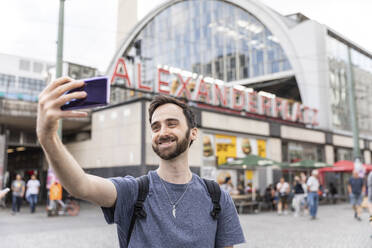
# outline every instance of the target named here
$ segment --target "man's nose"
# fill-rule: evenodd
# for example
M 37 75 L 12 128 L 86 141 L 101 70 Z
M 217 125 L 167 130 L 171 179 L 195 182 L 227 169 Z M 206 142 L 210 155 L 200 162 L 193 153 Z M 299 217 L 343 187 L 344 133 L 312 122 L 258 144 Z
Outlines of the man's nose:
M 169 133 L 169 127 L 168 129 L 167 125 L 162 125 L 164 126 L 161 126 L 159 133 L 161 135 L 165 135 Z

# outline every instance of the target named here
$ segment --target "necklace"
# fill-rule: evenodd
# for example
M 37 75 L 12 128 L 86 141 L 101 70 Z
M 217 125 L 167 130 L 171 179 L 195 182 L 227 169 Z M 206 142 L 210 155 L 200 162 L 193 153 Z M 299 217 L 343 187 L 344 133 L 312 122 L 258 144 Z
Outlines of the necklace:
M 175 219 L 176 217 L 176 208 L 178 204 L 181 200 L 185 194 L 188 189 L 188 187 L 190 184 L 192 180 L 192 178 L 188 184 L 187 182 L 186 188 L 180 197 L 174 202 L 171 201 L 170 196 L 164 183 L 162 179 L 160 178 L 161 183 L 163 186 L 167 195 L 168 200 L 172 207 L 172 214 Z

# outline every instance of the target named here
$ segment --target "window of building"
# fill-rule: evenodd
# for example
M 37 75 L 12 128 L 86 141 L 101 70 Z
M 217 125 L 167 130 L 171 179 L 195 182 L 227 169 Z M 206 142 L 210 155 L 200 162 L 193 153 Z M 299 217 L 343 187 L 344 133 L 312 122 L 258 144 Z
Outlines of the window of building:
M 12 87 L 14 87 L 15 83 L 15 78 L 17 78 L 13 75 L 5 74 L 1 74 L 0 72 L 0 92 L 9 92 Z
M 30 68 L 31 64 L 29 60 L 27 60 L 21 59 L 19 65 L 19 69 L 25 71 L 30 71 Z
M 283 161 L 292 163 L 297 162 L 303 160 L 311 160 L 315 161 L 324 162 L 324 150 L 323 146 L 318 145 L 314 144 L 295 142 L 283 142 L 282 148 L 283 156 Z
M 42 63 L 38 62 L 34 62 L 33 65 L 33 72 L 37 73 L 41 73 L 43 71 L 43 67 L 44 67 Z
M 329 35 L 327 42 L 329 77 L 330 92 L 329 92 L 331 104 L 332 122 L 334 128 L 346 131 L 351 131 L 351 125 L 349 103 L 348 79 L 348 68 L 349 62 L 348 55 L 348 46 L 344 43 L 330 36 Z M 372 134 L 372 109 L 369 107 L 372 106 L 372 100 L 370 96 L 372 95 L 372 88 L 371 84 L 372 80 L 372 58 L 369 57 L 351 48 L 351 60 L 353 68 L 353 72 L 355 87 L 355 97 L 358 104 L 356 104 L 358 122 L 360 133 L 370 135 Z
M 353 157 L 352 152 L 353 154 L 352 149 L 346 148 L 335 148 L 335 161 L 346 160 L 352 161 L 353 160 L 352 157 Z

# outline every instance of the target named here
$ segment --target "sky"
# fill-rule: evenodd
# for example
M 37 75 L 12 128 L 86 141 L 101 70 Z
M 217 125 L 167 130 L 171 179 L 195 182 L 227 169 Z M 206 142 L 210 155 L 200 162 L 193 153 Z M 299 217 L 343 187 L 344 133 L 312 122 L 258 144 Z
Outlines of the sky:
M 98 68 L 101 72 L 105 72 L 116 50 L 116 25 L 118 0 L 65 0 L 65 7 L 64 60 Z M 54 62 L 56 58 L 56 48 L 59 0 L 0 0 L 0 53 L 15 55 Z M 370 26 L 372 22 L 372 1 L 367 0 L 260 0 L 265 4 L 280 13 L 285 14 L 300 12 L 312 19 L 326 25 L 372 53 L 372 30 Z M 139 0 L 138 17 L 142 18 L 152 9 L 165 0 Z

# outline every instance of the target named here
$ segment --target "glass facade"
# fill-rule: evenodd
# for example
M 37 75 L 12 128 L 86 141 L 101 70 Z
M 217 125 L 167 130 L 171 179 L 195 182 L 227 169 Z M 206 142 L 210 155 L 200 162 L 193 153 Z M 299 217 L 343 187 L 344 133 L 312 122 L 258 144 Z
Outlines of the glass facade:
M 337 147 L 334 149 L 335 153 L 335 161 L 346 160 L 352 161 L 353 159 L 352 149 L 348 148 L 341 148 Z
M 320 161 L 318 162 L 324 161 L 324 150 L 323 146 L 308 143 L 292 142 L 286 142 L 284 141 L 282 145 L 282 158 L 284 162 L 294 163 L 303 160 L 307 160 Z
M 171 67 L 227 82 L 249 78 L 290 70 L 291 66 L 277 38 L 256 18 L 251 14 L 237 6 L 222 1 L 206 0 L 193 0 L 176 3 L 164 10 L 152 19 L 142 30 L 123 54 L 130 75 L 136 75 L 136 63 L 142 63 L 141 77 L 143 84 L 152 84 L 157 75 L 156 71 L 159 66 Z M 129 78 L 137 78 L 133 76 Z M 119 84 L 123 82 L 115 82 Z
M 344 43 L 328 35 L 327 44 L 328 48 L 329 78 L 332 119 L 333 127 L 342 130 L 351 131 L 349 102 L 349 94 L 347 88 L 347 80 L 349 59 L 347 50 L 348 46 Z M 372 95 L 372 59 L 356 50 L 351 47 L 351 57 L 355 86 L 355 92 L 358 122 L 360 131 L 360 133 L 367 134 L 371 134 L 372 126 L 372 109 L 369 107 L 372 106 L 372 100 L 370 96 Z
M 39 93 L 45 88 L 46 82 L 42 80 L 38 79 L 31 78 L 25 77 L 18 77 L 14 75 L 4 74 L 0 73 L 0 97 L 3 97 L 11 99 L 16 99 L 30 101 L 37 101 Z

